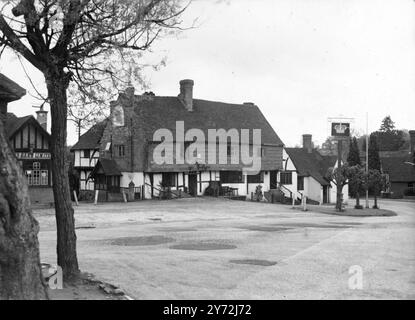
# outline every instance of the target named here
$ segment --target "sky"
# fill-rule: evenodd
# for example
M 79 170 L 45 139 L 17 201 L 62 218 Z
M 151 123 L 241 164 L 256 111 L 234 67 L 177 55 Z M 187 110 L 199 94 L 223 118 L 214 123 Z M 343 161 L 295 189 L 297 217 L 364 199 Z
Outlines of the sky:
M 150 91 L 162 96 L 176 96 L 179 92 L 179 80 L 191 78 L 195 81 L 194 98 L 234 103 L 254 102 L 261 110 L 278 135 L 287 146 L 301 145 L 302 133 L 312 134 L 315 145 L 322 144 L 329 134 L 328 117 L 353 117 L 351 126 L 353 131 L 363 134 L 366 130 L 366 113 L 369 118 L 369 131 L 378 130 L 381 121 L 386 115 L 390 115 L 399 129 L 415 129 L 415 1 L 409 0 L 193 0 L 183 17 L 183 26 L 190 26 L 197 19 L 194 28 L 158 40 L 144 59 L 152 62 L 167 56 L 167 64 L 159 70 L 145 69 L 144 76 L 149 82 Z M 24 87 L 30 92 L 34 92 L 22 69 L 20 62 L 12 54 L 7 54 L 0 60 L 0 71 Z M 9 111 L 21 116 L 35 113 L 33 106 L 40 103 L 29 95 L 9 105 Z M 26 67 L 36 85 L 42 90 L 44 85 L 42 76 L 26 63 Z M 71 122 L 68 131 L 68 145 L 74 144 L 78 138 Z

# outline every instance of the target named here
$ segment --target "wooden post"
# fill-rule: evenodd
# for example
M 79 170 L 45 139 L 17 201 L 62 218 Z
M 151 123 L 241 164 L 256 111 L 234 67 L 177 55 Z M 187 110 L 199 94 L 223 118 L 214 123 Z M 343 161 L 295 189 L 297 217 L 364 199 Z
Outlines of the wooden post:
M 127 201 L 127 197 L 125 192 L 123 190 L 122 193 L 124 203 L 128 202 Z
M 98 198 L 99 190 L 95 190 L 95 198 L 94 203 L 96 206 L 98 202 Z
M 292 201 L 292 208 L 295 208 L 295 199 L 293 196 Z
M 77 207 L 78 206 L 79 206 L 77 195 L 75 190 L 73 190 L 74 199 Z
M 307 208 L 306 197 L 307 196 L 303 195 L 303 211 L 307 211 Z

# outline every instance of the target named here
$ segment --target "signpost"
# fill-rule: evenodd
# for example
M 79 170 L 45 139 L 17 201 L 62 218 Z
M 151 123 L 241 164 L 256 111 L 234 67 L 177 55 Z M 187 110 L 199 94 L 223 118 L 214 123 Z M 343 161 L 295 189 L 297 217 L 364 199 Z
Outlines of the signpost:
M 328 118 L 328 121 L 331 122 L 331 136 L 337 140 L 338 150 L 337 163 L 338 169 L 342 166 L 342 149 L 343 141 L 349 139 L 350 135 L 350 122 L 353 121 L 353 118 L 336 117 L 338 118 Z M 343 202 L 343 193 L 340 196 L 340 209 Z M 337 188 L 337 194 L 338 198 L 340 192 Z

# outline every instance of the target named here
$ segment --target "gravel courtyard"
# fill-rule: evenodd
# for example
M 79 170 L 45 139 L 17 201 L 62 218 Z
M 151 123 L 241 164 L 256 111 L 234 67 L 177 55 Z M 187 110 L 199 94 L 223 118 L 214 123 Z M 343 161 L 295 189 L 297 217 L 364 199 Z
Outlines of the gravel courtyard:
M 81 204 L 75 210 L 78 241 L 78 258 L 82 271 L 93 273 L 97 278 L 121 286 L 133 299 L 357 299 L 415 299 L 415 202 L 381 201 L 380 207 L 398 212 L 396 217 L 348 217 L 293 210 L 288 206 L 205 198 L 165 201 L 146 201 L 133 203 Z M 56 233 L 53 209 L 35 210 L 35 215 L 41 227 L 39 236 L 42 262 L 56 263 Z M 363 272 L 363 289 L 349 289 L 349 267 L 359 265 Z

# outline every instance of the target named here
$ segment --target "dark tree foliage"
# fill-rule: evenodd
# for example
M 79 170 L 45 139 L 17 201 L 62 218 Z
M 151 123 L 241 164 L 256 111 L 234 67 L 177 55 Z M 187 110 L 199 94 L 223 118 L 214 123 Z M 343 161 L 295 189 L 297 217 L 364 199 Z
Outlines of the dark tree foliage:
M 395 130 L 395 125 L 390 116 L 391 115 L 387 115 L 382 121 L 379 131 L 384 132 L 391 132 Z
M 351 166 L 361 165 L 360 154 L 359 149 L 358 142 L 356 137 L 352 137 L 354 138 L 350 139 L 349 146 L 349 153 L 347 159 L 348 164 Z
M 395 125 L 390 116 L 386 116 L 382 121 L 381 125 L 379 130 L 374 132 L 377 137 L 380 152 L 381 151 L 397 151 L 402 149 L 405 144 L 405 133 L 401 130 L 396 130 Z
M 376 135 L 372 133 L 370 136 L 369 142 L 368 155 L 368 163 L 369 169 L 377 170 L 379 171 L 381 170 L 381 166 L 379 153 L 379 149 Z
M 359 165 L 355 165 L 350 167 L 348 172 L 349 184 L 349 192 L 352 196 L 356 198 L 356 203 L 355 208 L 358 209 L 362 209 L 362 206 L 360 204 L 360 194 L 364 191 L 365 179 L 365 172 L 363 168 Z

